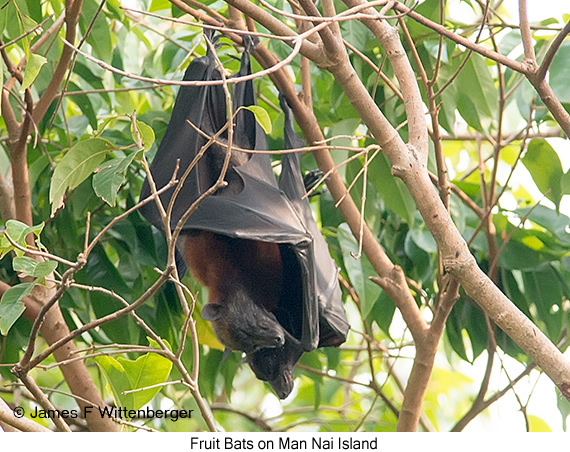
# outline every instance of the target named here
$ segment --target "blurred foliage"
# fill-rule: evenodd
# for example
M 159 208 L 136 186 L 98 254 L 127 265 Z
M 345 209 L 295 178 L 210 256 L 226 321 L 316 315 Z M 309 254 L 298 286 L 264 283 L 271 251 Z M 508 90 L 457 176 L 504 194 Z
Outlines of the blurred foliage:
M 226 430 L 256 430 L 261 428 L 239 413 L 265 417 L 270 428 L 329 431 L 394 431 L 397 417 L 368 384 L 373 376 L 382 395 L 398 407 L 413 351 L 405 328 L 390 299 L 368 278 L 374 274 L 367 258 L 353 259 L 359 247 L 326 191 L 311 202 L 344 281 L 346 307 L 353 330 L 342 349 L 318 350 L 304 356 L 296 371 L 294 394 L 281 404 L 235 352 L 225 360 L 208 324 L 195 315 L 200 342 L 200 391 L 213 406 L 217 423 Z M 137 125 L 150 161 L 163 135 L 178 88 L 171 86 L 154 86 L 106 70 L 79 55 L 72 66 L 64 95 L 54 101 L 27 148 L 34 224 L 41 225 L 41 244 L 52 253 L 74 262 L 83 247 L 87 214 L 91 213 L 91 235 L 99 232 L 109 221 L 136 203 L 144 176 L 129 117 L 136 111 Z M 531 111 L 533 133 L 557 126 L 530 85 L 518 74 L 505 70 L 505 90 L 513 90 L 506 100 L 503 134 L 515 137 L 502 147 L 498 161 L 486 160 L 483 169 L 488 182 L 494 164 L 498 166 L 496 193 L 503 193 L 492 214 L 499 260 L 490 264 L 488 245 L 476 214 L 452 193 L 451 216 L 483 269 L 496 264 L 499 287 L 556 344 L 568 335 L 570 284 L 570 218 L 559 210 L 564 196 L 570 194 L 570 173 L 563 170 L 557 140 L 548 140 L 537 134 L 520 160 L 523 132 Z M 441 89 L 439 123 L 445 135 L 443 149 L 451 181 L 482 208 L 476 133 L 482 156 L 493 155 L 493 145 L 484 138 L 495 136 L 498 129 L 498 85 L 496 64 L 446 39 L 440 56 L 438 34 L 406 18 L 406 23 L 428 77 L 432 75 L 439 56 L 442 64 L 434 90 Z M 151 17 L 123 8 L 119 0 L 107 0 L 98 14 L 99 1 L 85 0 L 77 40 L 87 37 L 81 50 L 130 74 L 167 80 L 180 79 L 190 59 L 205 54 L 200 28 L 167 21 L 172 16 L 190 20 L 165 0 L 142 0 L 128 3 L 166 18 Z M 367 168 L 365 219 L 389 256 L 414 282 L 414 296 L 428 319 L 439 292 L 437 249 L 404 185 L 390 175 L 390 162 L 380 153 Z M 484 314 L 463 292 L 449 319 L 424 406 L 425 421 L 437 429 L 449 429 L 468 408 L 481 383 L 459 371 L 486 351 L 488 335 Z M 164 268 L 166 258 L 165 239 L 136 212 L 120 220 L 98 244 L 75 282 L 111 290 L 132 304 L 158 277 L 154 267 Z M 182 385 L 171 385 L 122 400 L 119 391 L 180 378 L 178 369 L 171 369 L 157 355 L 127 352 L 121 357 L 108 356 L 86 361 L 96 382 L 115 403 L 140 406 L 152 398 L 151 407 L 197 409 L 188 391 Z M 29 48 L 62 12 L 62 1 L 16 0 L 5 2 L 0 11 L 0 34 L 5 44 L 45 20 L 42 28 L 5 48 L 12 62 L 27 57 L 24 79 L 36 100 L 48 85 L 63 47 L 61 30 L 38 55 L 29 55 Z M 338 138 L 332 144 L 364 147 L 372 143 L 358 115 L 330 74 L 312 66 L 313 110 L 327 138 L 350 134 L 354 139 Z M 21 317 L 18 301 L 29 287 L 17 286 L 0 301 L 1 330 L 0 363 L 16 363 L 26 345 L 31 325 Z M 179 344 L 183 315 L 173 287 L 168 284 L 136 313 L 174 348 Z M 123 307 L 106 293 L 71 288 L 60 302 L 71 329 Z M 391 123 L 407 138 L 404 105 L 357 54 L 350 55 L 357 73 Z M 144 331 L 127 315 L 77 338 L 78 348 L 118 344 L 149 345 Z M 343 37 L 395 81 L 393 72 L 374 36 L 358 21 L 340 23 Z M 278 150 L 282 141 L 282 114 L 278 109 L 277 90 L 266 77 L 255 81 L 259 102 L 274 125 L 268 143 Z M 570 103 L 567 57 L 570 42 L 563 44 L 548 73 L 554 91 L 567 108 Z M 20 271 L 41 278 L 43 269 L 26 267 L 3 239 L 0 279 L 16 286 Z M 520 32 L 506 27 L 494 35 L 499 51 L 521 60 Z M 357 178 L 350 195 L 361 205 L 363 156 L 339 168 L 348 185 Z M 196 414 L 192 419 L 150 421 L 152 427 L 170 431 L 205 429 L 203 422 Z M 56 366 L 47 371 L 35 370 L 33 374 L 40 386 L 67 389 Z M 499 352 L 526 364 L 529 360 L 508 337 L 497 330 Z M 229 72 L 236 71 L 238 51 L 225 38 L 219 53 Z M 474 40 L 479 29 L 449 15 L 445 25 Z M 4 119 L 0 119 L 0 170 L 7 177 L 9 164 Z M 439 0 L 424 0 L 415 11 L 438 22 Z M 291 51 L 281 42 L 262 38 L 262 42 L 281 59 Z M 197 312 L 208 296 L 189 275 L 183 280 L 197 295 Z M 132 374 L 151 364 L 153 369 L 142 386 L 133 386 Z M 74 399 L 55 392 L 51 400 L 60 408 L 74 407 Z M 300 60 L 297 56 L 289 66 L 294 82 L 300 86 Z M 549 430 L 549 426 L 537 416 L 528 416 L 532 430 Z M 479 1 L 464 1 L 471 10 L 472 24 L 480 19 Z M 227 7 L 221 0 L 201 2 L 225 15 Z M 15 381 L 8 367 L 0 367 L 2 382 Z M 337 164 L 349 157 L 349 151 L 331 151 Z M 546 34 L 536 34 L 536 52 L 543 50 Z M 311 156 L 303 158 L 304 171 L 316 168 Z M 21 115 L 16 92 L 9 99 L 17 115 Z M 192 349 L 186 346 L 183 359 L 191 367 Z M 369 350 L 363 334 L 366 330 L 374 336 Z M 270 1 L 279 8 L 289 9 L 285 1 Z M 554 28 L 564 26 L 556 18 L 547 22 Z M 2 83 L 10 76 L 3 67 Z M 567 413 L 569 408 L 561 403 L 559 411 Z M 403 43 L 413 62 L 410 45 Z M 338 12 L 347 8 L 337 0 Z M 57 263 L 60 275 L 66 267 Z

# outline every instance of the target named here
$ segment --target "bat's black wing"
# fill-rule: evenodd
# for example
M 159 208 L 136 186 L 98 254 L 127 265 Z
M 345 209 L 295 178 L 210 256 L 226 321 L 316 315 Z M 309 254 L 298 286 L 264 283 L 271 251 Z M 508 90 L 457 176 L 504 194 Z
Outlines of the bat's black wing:
M 308 199 L 304 197 L 306 191 L 299 167 L 301 152 L 283 154 L 279 186 L 288 198 L 313 239 L 312 254 L 315 264 L 315 287 L 318 304 L 319 346 L 337 346 L 344 342 L 349 329 L 341 298 L 341 292 L 338 283 L 338 270 L 328 251 L 327 244 L 322 236 L 312 215 Z M 290 287 L 281 299 L 277 316 L 281 324 L 287 328 L 285 346 L 277 348 L 266 348 L 247 355 L 246 359 L 257 378 L 268 382 L 279 397 L 284 400 L 293 389 L 293 368 L 304 352 L 297 339 L 303 333 L 293 326 L 306 326 L 297 314 L 301 312 L 299 305 L 302 301 L 302 297 L 296 287 Z M 284 136 L 284 149 L 304 148 L 304 143 L 294 131 L 292 113 L 284 98 L 280 95 L 280 103 L 285 115 Z M 284 280 L 297 281 L 302 271 L 289 246 L 284 246 L 281 250 L 284 267 Z M 315 324 L 308 327 L 314 328 Z
M 313 256 L 315 264 L 316 292 L 318 303 L 319 325 L 319 346 L 337 346 L 345 341 L 349 328 L 341 297 L 341 292 L 338 282 L 338 269 L 330 255 L 327 244 L 320 232 L 312 214 L 308 198 L 305 197 L 306 191 L 300 169 L 300 162 L 301 152 L 283 154 L 282 162 L 282 170 L 279 180 L 279 186 L 287 196 L 293 205 L 313 239 Z M 285 116 L 284 131 L 284 149 L 292 149 L 304 147 L 304 143 L 294 131 L 292 112 L 285 99 L 280 95 L 280 103 Z
M 225 108 L 219 108 L 220 102 L 224 102 L 223 90 L 218 86 L 181 86 L 177 95 L 168 127 L 150 168 L 157 189 L 164 187 L 172 178 L 178 160 L 179 170 L 177 175 L 179 179 L 194 159 L 201 147 L 206 141 L 193 127 L 189 125 L 188 121 L 207 132 L 213 133 L 219 130 L 226 122 Z M 200 193 L 198 181 L 202 175 L 202 165 L 197 164 L 192 177 L 188 177 L 184 183 L 174 205 L 171 221 L 171 230 L 175 227 L 177 222 L 188 208 L 198 197 Z M 209 51 L 206 56 L 193 60 L 187 69 L 183 77 L 183 81 L 198 81 L 217 80 L 221 78 L 212 55 Z M 150 202 L 141 208 L 141 212 L 146 219 L 159 229 L 164 230 L 160 214 L 154 202 Z M 174 194 L 174 187 L 161 195 L 161 201 L 166 209 Z M 145 179 L 140 196 L 141 200 L 147 197 L 152 193 L 147 179 Z

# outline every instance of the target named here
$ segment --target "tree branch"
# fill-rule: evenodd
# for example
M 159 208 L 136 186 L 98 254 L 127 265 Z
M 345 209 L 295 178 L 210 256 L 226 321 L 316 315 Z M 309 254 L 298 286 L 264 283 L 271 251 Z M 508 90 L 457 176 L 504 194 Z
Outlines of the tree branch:
M 530 363 L 521 374 L 511 381 L 509 383 L 506 387 L 496 393 L 492 396 L 475 407 L 475 405 L 459 420 L 451 430 L 453 432 L 458 432 L 463 430 L 468 424 L 472 420 L 480 413 L 502 397 L 516 385 L 521 379 L 530 374 L 531 371 L 536 367 L 536 363 Z
M 12 371 L 22 382 L 32 394 L 39 405 L 46 411 L 51 411 L 55 412 L 56 410 L 51 402 L 38 386 L 34 380 L 25 372 L 20 373 L 15 367 Z M 68 432 L 72 432 L 64 419 L 58 416 L 53 416 L 51 419 L 59 431 Z
M 58 94 L 61 85 L 73 54 L 73 50 L 67 47 L 64 47 L 60 56 L 58 63 L 51 80 L 35 107 L 33 113 L 33 119 L 35 123 L 39 123 L 48 110 L 49 106 Z M 77 25 L 81 14 L 83 0 L 66 0 L 65 11 L 66 32 L 65 39 L 69 42 L 73 43 L 75 41 Z
M 524 58 L 530 61 L 536 61 L 534 50 L 532 43 L 532 39 L 531 32 L 528 20 L 527 8 L 527 4 L 526 0 L 519 0 L 519 17 L 521 37 L 522 42 L 524 51 Z
M 52 431 L 43 426 L 25 417 L 19 418 L 14 415 L 14 413 L 7 403 L 2 399 L 0 397 L 0 421 L 2 424 L 6 424 L 12 427 L 17 431 L 28 432 L 50 432 Z M 3 426 L 4 430 L 7 430 L 4 425 Z

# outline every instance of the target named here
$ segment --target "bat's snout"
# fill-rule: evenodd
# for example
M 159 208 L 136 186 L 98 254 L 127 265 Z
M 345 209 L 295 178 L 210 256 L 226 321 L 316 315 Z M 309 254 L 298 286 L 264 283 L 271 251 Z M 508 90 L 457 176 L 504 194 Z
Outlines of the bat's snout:
M 280 347 L 284 346 L 285 342 L 285 336 L 282 334 L 278 334 L 280 335 L 276 335 L 274 338 L 275 347 Z

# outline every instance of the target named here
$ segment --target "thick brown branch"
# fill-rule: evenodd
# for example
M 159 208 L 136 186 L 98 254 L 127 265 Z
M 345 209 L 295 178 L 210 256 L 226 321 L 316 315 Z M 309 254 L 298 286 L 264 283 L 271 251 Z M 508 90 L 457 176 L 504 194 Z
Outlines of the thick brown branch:
M 27 134 L 23 130 L 28 130 L 31 125 L 31 114 L 33 106 L 30 90 L 27 88 L 25 93 L 27 110 L 20 132 L 20 136 L 17 142 L 10 150 L 10 159 L 12 170 L 12 178 L 14 194 L 15 212 L 15 218 L 21 222 L 31 226 L 33 222 L 31 208 L 31 195 L 29 187 L 29 180 L 27 158 Z
M 15 218 L 15 211 L 14 198 L 13 187 L 0 171 L 0 215 L 4 222 L 4 224 L 7 220 Z
M 331 30 L 332 23 L 331 25 L 320 30 L 319 33 L 325 50 L 329 58 L 334 58 L 337 53 L 342 50 L 339 47 L 339 42 L 332 29 Z M 299 3 L 307 15 L 308 16 L 321 17 L 320 13 L 313 2 L 310 0 L 300 0 Z M 323 3 L 323 8 L 325 8 L 324 2 L 320 2 Z M 328 9 L 332 9 L 331 5 Z M 332 10 L 329 14 L 333 14 Z M 317 26 L 317 23 L 313 24 Z
M 257 22 L 262 24 L 272 31 L 275 34 L 279 36 L 296 36 L 296 33 L 294 32 L 281 21 L 264 11 L 248 0 L 226 0 L 226 3 L 238 9 Z M 324 57 L 323 53 L 319 47 L 308 40 L 304 40 L 300 52 L 303 55 L 307 57 L 317 64 L 324 62 Z
M 428 136 L 420 91 L 411 65 L 401 42 L 398 38 L 398 31 L 385 21 L 362 19 L 363 24 L 370 29 L 386 52 L 398 81 L 402 94 L 405 100 L 404 104 L 408 121 L 409 135 L 409 144 L 411 152 L 422 154 L 422 163 L 427 164 L 427 150 Z M 351 8 L 366 4 L 365 0 L 344 0 L 345 4 Z M 373 14 L 374 10 L 365 10 L 364 13 Z
M 570 135 L 570 115 L 560 102 L 550 86 L 544 79 L 540 80 L 536 75 L 527 75 L 527 77 L 536 90 L 542 100 L 562 129 L 568 138 Z
M 73 50 L 68 47 L 64 46 L 57 65 L 51 80 L 48 86 L 43 93 L 36 105 L 33 112 L 33 119 L 35 123 L 39 123 L 46 113 L 49 106 L 58 94 L 61 85 L 73 54 Z M 83 0 L 67 0 L 65 8 L 66 12 L 65 18 L 66 28 L 66 40 L 72 43 L 75 41 L 77 25 L 81 14 Z
M 9 135 L 9 147 L 10 160 L 12 171 L 12 181 L 15 211 L 15 218 L 20 221 L 28 225 L 32 225 L 31 204 L 31 198 L 28 179 L 27 152 L 27 133 L 23 132 L 28 129 L 31 123 L 31 114 L 33 107 L 33 101 L 29 88 L 25 92 L 26 109 L 23 114 L 24 115 L 21 127 L 16 127 L 15 121 L 16 121 L 8 100 L 8 91 L 5 91 L 2 102 L 3 111 L 6 110 L 8 123 L 7 124 Z M 23 78 L 19 69 L 13 65 L 5 49 L 3 47 L 0 52 L 10 74 L 22 84 Z
M 35 422 L 25 417 L 19 418 L 14 415 L 14 413 L 8 404 L 2 399 L 0 399 L 0 423 L 2 424 L 2 428 L 6 431 L 38 432 L 50 432 L 52 431 Z M 5 425 L 11 426 L 14 430 L 9 430 Z
M 519 0 L 519 16 L 521 37 L 523 45 L 524 53 L 524 58 L 531 61 L 536 61 L 534 50 L 532 43 L 532 39 L 531 32 L 528 20 L 527 8 L 527 4 L 526 0 Z

